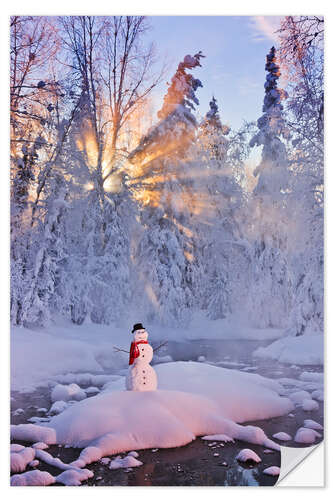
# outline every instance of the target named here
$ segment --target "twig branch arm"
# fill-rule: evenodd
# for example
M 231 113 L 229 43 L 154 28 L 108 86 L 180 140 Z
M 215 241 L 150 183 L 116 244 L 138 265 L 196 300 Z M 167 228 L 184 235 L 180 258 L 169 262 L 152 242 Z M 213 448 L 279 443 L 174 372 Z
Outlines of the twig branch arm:
M 153 348 L 153 352 L 155 352 L 162 347 L 166 345 L 167 345 L 168 342 L 166 341 L 164 342 L 154 349 Z
M 129 354 L 129 351 L 124 350 L 119 348 L 115 346 L 114 345 L 114 350 L 117 352 L 124 352 L 128 354 Z

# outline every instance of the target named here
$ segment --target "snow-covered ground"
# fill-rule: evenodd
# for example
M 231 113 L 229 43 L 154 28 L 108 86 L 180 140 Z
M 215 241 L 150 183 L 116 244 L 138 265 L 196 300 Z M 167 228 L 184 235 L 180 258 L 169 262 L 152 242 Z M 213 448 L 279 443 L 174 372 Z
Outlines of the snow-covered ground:
M 86 323 L 80 326 L 76 326 L 69 322 L 62 321 L 43 329 L 39 328 L 34 330 L 16 327 L 12 327 L 11 334 L 11 390 L 32 391 L 38 386 L 48 386 L 49 381 L 55 375 L 82 371 L 94 373 L 112 369 L 114 371 L 127 367 L 129 357 L 126 353 L 114 351 L 114 345 L 128 351 L 131 340 L 131 326 L 101 325 Z M 180 329 L 151 326 L 147 325 L 150 341 L 169 340 L 220 339 L 274 340 L 282 335 L 282 330 L 272 329 L 253 329 L 242 324 L 239 319 L 209 320 L 198 313 L 192 319 L 192 323 L 188 329 Z
M 278 340 L 266 347 L 260 347 L 254 352 L 254 356 L 276 360 L 282 363 L 286 363 L 302 365 L 323 365 L 324 361 L 324 353 L 323 336 L 318 334 L 316 335 L 307 335 L 295 337 L 285 337 Z

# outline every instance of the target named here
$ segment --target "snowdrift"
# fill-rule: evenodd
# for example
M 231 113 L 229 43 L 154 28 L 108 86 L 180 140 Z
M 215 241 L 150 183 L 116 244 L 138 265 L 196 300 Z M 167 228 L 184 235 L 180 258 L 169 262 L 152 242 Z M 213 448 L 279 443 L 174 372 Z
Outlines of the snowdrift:
M 279 339 L 268 346 L 258 348 L 252 355 L 256 357 L 264 358 L 276 360 L 282 363 L 286 363 L 302 365 L 323 365 L 324 359 L 323 335 L 318 334 L 316 335 L 305 335 L 297 337 L 288 337 Z

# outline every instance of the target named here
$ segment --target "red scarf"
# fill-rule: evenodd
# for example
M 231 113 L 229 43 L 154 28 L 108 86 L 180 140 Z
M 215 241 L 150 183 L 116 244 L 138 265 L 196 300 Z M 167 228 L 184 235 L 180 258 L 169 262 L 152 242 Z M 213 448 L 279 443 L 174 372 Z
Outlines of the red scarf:
M 130 348 L 129 365 L 132 365 L 134 361 L 138 356 L 139 358 L 140 352 L 138 347 L 138 344 L 148 344 L 148 341 L 146 340 L 141 340 L 137 342 L 132 342 Z

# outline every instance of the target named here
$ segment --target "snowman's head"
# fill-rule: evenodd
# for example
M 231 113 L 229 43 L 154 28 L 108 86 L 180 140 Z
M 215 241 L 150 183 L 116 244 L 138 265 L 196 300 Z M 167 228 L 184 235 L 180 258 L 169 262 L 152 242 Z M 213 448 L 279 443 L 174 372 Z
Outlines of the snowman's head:
M 141 340 L 147 340 L 148 338 L 148 334 L 146 330 L 144 329 L 139 329 L 141 330 L 136 330 L 134 333 L 134 341 L 137 342 Z

